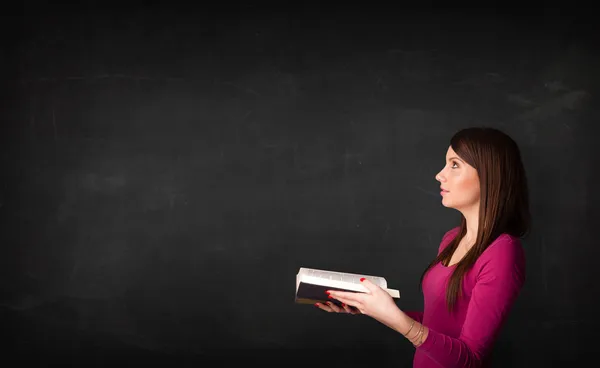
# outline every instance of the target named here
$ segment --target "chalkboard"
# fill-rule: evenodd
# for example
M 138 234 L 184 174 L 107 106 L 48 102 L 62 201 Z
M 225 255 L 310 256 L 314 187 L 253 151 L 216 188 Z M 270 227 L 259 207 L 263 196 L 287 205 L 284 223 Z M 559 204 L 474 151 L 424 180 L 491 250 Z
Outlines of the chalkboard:
M 598 52 L 590 24 L 559 12 L 537 14 L 407 11 L 277 9 L 255 6 L 198 12 L 147 7 L 116 12 L 80 6 L 71 10 L 49 7 L 30 9 L 6 25 L 5 54 L 2 151 L 3 180 L 0 184 L 1 308 L 6 359 L 109 365 L 127 360 L 143 364 L 246 360 L 282 364 L 297 361 L 351 366 L 366 360 L 411 367 L 414 348 L 394 331 L 366 317 L 328 314 L 310 306 L 293 304 L 295 275 L 301 266 L 384 276 L 403 295 L 397 304 L 406 311 L 423 308 L 418 277 L 436 253 L 442 234 L 458 224 L 459 213 L 441 206 L 435 174 L 442 168 L 450 137 L 461 127 L 489 125 L 509 133 L 520 145 L 530 184 L 533 231 L 523 242 L 527 257 L 528 280 L 498 341 L 494 359 L 500 366 L 564 365 L 591 356 L 593 331 L 598 327 L 594 302 L 597 289 L 598 155 L 594 147 L 598 132 Z

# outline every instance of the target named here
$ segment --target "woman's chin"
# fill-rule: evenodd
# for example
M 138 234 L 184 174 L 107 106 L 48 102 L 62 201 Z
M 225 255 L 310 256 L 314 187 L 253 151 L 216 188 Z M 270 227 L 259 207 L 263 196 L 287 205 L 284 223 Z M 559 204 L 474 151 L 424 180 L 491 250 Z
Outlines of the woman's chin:
M 452 203 L 446 200 L 444 198 L 441 202 L 443 206 L 448 208 L 452 208 L 454 207 L 450 204 Z

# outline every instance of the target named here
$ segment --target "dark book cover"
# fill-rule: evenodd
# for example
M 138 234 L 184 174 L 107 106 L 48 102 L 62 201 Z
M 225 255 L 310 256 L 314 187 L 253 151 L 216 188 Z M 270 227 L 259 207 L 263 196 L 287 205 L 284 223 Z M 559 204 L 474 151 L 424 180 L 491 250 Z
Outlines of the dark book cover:
M 340 307 L 342 303 L 338 300 L 329 298 L 325 291 L 330 290 L 336 290 L 348 292 L 352 292 L 356 293 L 357 291 L 338 288 L 335 287 L 318 285 L 300 282 L 296 295 L 295 299 L 296 303 L 305 304 L 324 303 L 329 301 Z

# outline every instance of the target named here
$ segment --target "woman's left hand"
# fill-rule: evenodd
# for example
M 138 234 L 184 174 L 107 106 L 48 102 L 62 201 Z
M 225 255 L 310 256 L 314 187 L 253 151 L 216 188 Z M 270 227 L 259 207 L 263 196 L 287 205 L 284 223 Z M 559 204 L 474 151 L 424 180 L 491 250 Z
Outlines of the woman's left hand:
M 365 293 L 361 292 L 346 292 L 331 290 L 326 291 L 332 298 L 336 299 L 345 304 L 356 307 L 361 313 L 367 315 L 392 328 L 397 325 L 402 313 L 390 295 L 380 287 L 366 279 L 361 279 L 362 284 L 369 290 Z

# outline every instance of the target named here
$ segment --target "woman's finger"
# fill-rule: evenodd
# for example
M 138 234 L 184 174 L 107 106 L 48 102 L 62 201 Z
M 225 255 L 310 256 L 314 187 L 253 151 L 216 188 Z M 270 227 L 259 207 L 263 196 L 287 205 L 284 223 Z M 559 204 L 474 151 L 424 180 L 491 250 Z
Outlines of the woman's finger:
M 323 303 L 315 303 L 315 307 L 316 306 L 321 309 L 327 312 L 332 312 L 336 311 L 330 305 Z
M 349 299 L 346 299 L 346 297 L 337 296 L 333 296 L 333 298 L 337 300 L 343 304 L 345 304 L 351 307 L 354 306 L 356 306 L 357 302 L 353 300 Z
M 342 304 L 345 311 L 350 314 L 361 314 L 359 310 L 355 308 L 349 306 L 345 304 Z
M 346 292 L 334 291 L 328 290 L 327 292 L 330 298 L 333 298 L 343 303 L 353 306 L 362 305 L 367 299 L 371 297 L 371 295 L 365 293 L 353 292 Z
M 325 311 L 330 312 L 332 311 L 328 306 L 322 303 L 315 303 L 315 306 Z
M 331 302 L 326 302 L 326 303 L 334 312 L 338 313 L 342 312 L 343 314 L 344 310 L 343 309 L 339 307 L 335 304 Z

